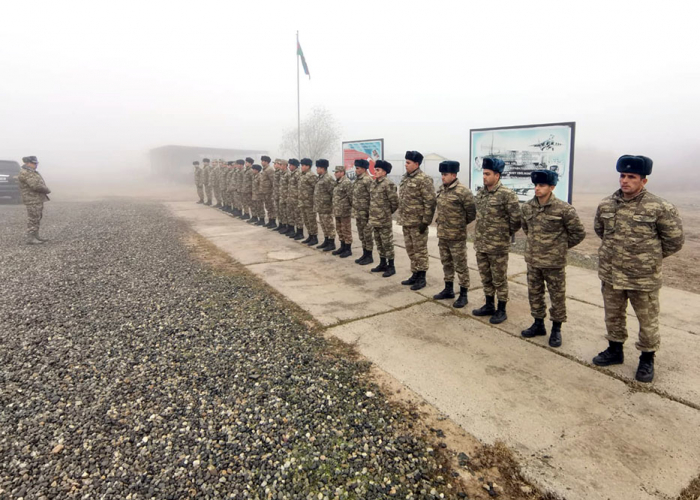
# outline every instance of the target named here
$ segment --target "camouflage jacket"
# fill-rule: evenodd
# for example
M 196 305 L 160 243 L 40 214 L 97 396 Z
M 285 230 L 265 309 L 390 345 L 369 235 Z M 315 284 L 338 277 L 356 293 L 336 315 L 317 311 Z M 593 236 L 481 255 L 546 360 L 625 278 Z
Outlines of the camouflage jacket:
M 51 192 L 45 183 L 40 173 L 30 166 L 23 165 L 18 176 L 18 182 L 22 199 L 25 205 L 37 205 L 49 200 L 47 195 Z
M 470 189 L 462 184 L 457 179 L 448 186 L 442 185 L 437 192 L 437 235 L 439 239 L 452 240 L 466 240 L 467 236 L 467 225 L 476 219 L 476 210 L 474 197 Z
M 242 187 L 241 192 L 248 194 L 252 194 L 253 184 L 253 171 L 251 167 L 247 166 L 243 169 L 242 183 Z
M 221 167 L 217 166 L 212 168 L 212 170 L 210 174 L 210 179 L 212 186 L 216 188 L 217 190 L 220 186 L 221 182 Z
M 289 172 L 288 179 L 288 185 L 287 194 L 288 206 L 296 207 L 298 203 L 299 185 L 300 171 L 298 167 L 296 170 Z
M 252 176 L 252 199 L 256 201 L 263 199 L 263 193 L 262 189 L 263 177 L 262 173 L 251 169 L 253 173 Z
M 195 185 L 200 188 L 203 184 L 203 172 L 201 167 L 199 166 L 195 166 L 194 171 L 194 177 Z
M 273 188 L 272 192 L 274 200 L 279 200 L 280 194 L 280 182 L 284 174 L 284 171 L 280 169 L 274 169 L 273 180 Z
M 353 183 L 348 179 L 346 175 L 343 175 L 340 179 L 335 181 L 333 192 L 333 215 L 336 217 L 350 217 L 352 214 L 353 190 Z
M 314 191 L 318 178 L 319 177 L 310 170 L 304 172 L 300 172 L 298 184 L 298 208 L 314 209 Z
M 207 186 L 211 186 L 211 174 L 212 168 L 210 164 L 208 164 L 203 167 L 202 168 L 202 180 L 204 185 Z
M 361 213 L 366 216 L 369 212 L 370 208 L 370 194 L 373 180 L 368 173 L 362 175 L 357 177 L 353 183 L 352 206 L 355 217 L 359 217 Z
M 603 240 L 599 249 L 599 278 L 617 289 L 652 291 L 662 287 L 662 259 L 675 253 L 681 249 L 684 243 L 684 236 L 681 218 L 675 206 L 644 189 L 633 200 L 625 200 L 620 190 L 600 202 L 594 221 L 594 231 Z
M 279 202 L 286 204 L 287 202 L 289 181 L 290 177 L 290 172 L 286 169 L 281 171 L 281 174 L 279 180 Z
M 392 224 L 392 214 L 399 208 L 399 200 L 395 184 L 385 176 L 385 177 L 375 179 L 372 183 L 371 188 L 369 223 L 372 227 L 390 227 Z
M 316 213 L 329 215 L 333 213 L 333 195 L 335 180 L 329 173 L 326 173 L 318 177 L 314 192 L 314 209 Z
M 405 172 L 401 180 L 399 190 L 399 219 L 402 226 L 417 226 L 422 223 L 428 225 L 432 223 L 436 208 L 436 195 L 432 179 L 421 170 L 419 169 L 410 174 Z
M 476 206 L 477 212 L 475 236 L 475 248 L 477 252 L 492 254 L 503 254 L 509 252 L 511 236 L 515 234 L 521 227 L 521 213 L 517 196 L 513 191 L 502 185 L 499 181 L 491 192 L 485 186 L 476 193 Z
M 582 242 L 586 235 L 585 230 L 573 206 L 559 199 L 552 193 L 550 198 L 546 204 L 541 205 L 536 197 L 522 205 L 522 228 L 527 236 L 525 254 L 525 260 L 528 265 L 538 268 L 561 268 L 567 265 L 567 250 Z
M 261 183 L 261 193 L 264 195 L 271 195 L 273 192 L 273 188 L 275 172 L 274 168 L 268 165 L 262 169 L 261 174 L 262 178 Z

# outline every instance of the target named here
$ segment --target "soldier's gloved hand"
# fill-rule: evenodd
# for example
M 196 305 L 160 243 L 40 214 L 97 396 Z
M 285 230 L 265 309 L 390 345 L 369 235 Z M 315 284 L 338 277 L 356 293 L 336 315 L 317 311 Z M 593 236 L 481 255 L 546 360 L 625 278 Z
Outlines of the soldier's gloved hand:
M 424 234 L 428 227 L 428 224 L 422 223 L 420 223 L 419 226 L 419 232 L 420 234 Z

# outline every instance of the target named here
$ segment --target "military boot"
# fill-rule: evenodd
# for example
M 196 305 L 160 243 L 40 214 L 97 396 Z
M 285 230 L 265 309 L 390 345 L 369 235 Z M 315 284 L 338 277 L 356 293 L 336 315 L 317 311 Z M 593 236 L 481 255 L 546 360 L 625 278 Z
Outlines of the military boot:
M 472 312 L 473 315 L 478 316 L 492 316 L 496 311 L 494 305 L 494 296 L 485 296 L 485 304 L 481 308 L 475 309 Z
M 305 240 L 304 239 L 303 227 L 298 227 L 294 236 L 293 239 L 297 241 L 301 240 Z
M 201 200 L 200 200 L 195 203 L 199 204 L 203 204 L 205 203 Z
M 609 341 L 609 347 L 604 351 L 595 356 L 592 361 L 596 366 L 607 366 L 620 364 L 624 363 L 623 343 L 619 342 Z
M 425 287 L 427 283 L 425 278 L 426 276 L 426 271 L 417 271 L 416 281 L 415 282 L 410 288 L 412 290 L 417 290 L 421 289 Z
M 332 255 L 338 255 L 342 253 L 345 249 L 345 241 L 344 243 L 341 239 L 340 243 L 340 247 L 336 250 L 332 252 Z
M 412 274 L 408 279 L 401 281 L 401 284 L 404 285 L 412 285 L 416 283 L 417 276 L 417 272 L 412 272 Z
M 285 234 L 288 226 L 285 224 L 279 224 L 274 230 L 279 233 L 281 234 Z
M 330 252 L 336 250 L 335 239 L 333 238 L 329 238 L 328 245 L 322 250 L 325 252 Z
M 492 324 L 499 324 L 503 322 L 507 319 L 506 306 L 507 302 L 499 300 L 498 303 L 497 309 L 493 316 L 490 318 L 489 322 Z
M 26 240 L 26 244 L 30 245 L 43 244 L 45 241 L 40 240 L 37 236 L 37 232 L 30 232 L 32 233 L 27 233 Z
M 38 231 L 36 232 L 35 233 L 35 238 L 39 240 L 39 241 L 43 243 L 49 241 L 48 239 L 44 238 L 43 238 L 39 235 Z
M 392 276 L 396 274 L 396 271 L 394 265 L 394 259 L 388 259 L 388 260 L 385 271 L 382 275 L 382 277 L 386 278 Z
M 549 346 L 556 348 L 562 346 L 561 326 L 561 322 L 553 322 L 553 323 L 549 340 Z
M 543 336 L 547 335 L 547 333 L 544 322 L 544 318 L 535 318 L 533 324 L 528 328 L 522 331 L 521 332 L 521 336 L 527 338 L 532 338 L 538 336 Z
M 277 226 L 276 219 L 272 218 L 268 221 L 268 222 L 265 227 L 266 227 L 273 230 L 277 228 Z
M 208 202 L 204 203 L 204 205 L 209 206 L 213 205 L 212 204 L 211 201 L 206 201 Z
M 264 216 L 263 218 L 259 218 L 257 222 L 256 220 L 255 226 L 256 225 L 264 227 L 266 225 Z
M 639 363 L 635 378 L 638 382 L 648 383 L 652 382 L 654 377 L 654 362 L 655 352 L 642 352 Z
M 452 299 L 455 297 L 453 285 L 453 281 L 445 281 L 444 289 L 437 294 L 433 296 L 433 299 L 438 300 L 448 299 Z
M 247 220 L 251 218 L 251 216 L 246 212 L 244 212 L 242 216 L 240 218 L 243 220 Z
M 329 244 L 330 240 L 328 237 L 324 237 L 324 239 L 323 243 L 315 247 L 318 249 L 324 250 Z
M 467 288 L 465 287 L 460 287 L 460 292 L 459 296 L 455 302 L 453 303 L 453 307 L 456 308 L 462 308 L 468 303 L 467 292 Z
M 361 262 L 367 255 L 367 251 L 363 246 L 363 252 L 361 256 L 353 261 L 357 264 L 360 264 L 360 260 Z
M 351 245 L 350 243 L 346 243 L 345 250 L 339 254 L 339 257 L 342 258 L 346 258 L 352 256 Z
M 293 226 L 290 226 L 288 231 L 286 235 L 290 238 L 292 238 L 292 239 L 297 235 L 298 231 L 296 227 L 292 225 Z
M 258 220 L 257 216 L 253 216 L 247 220 L 247 223 L 251 224 L 255 224 Z
M 364 250 L 363 248 L 363 255 L 360 259 L 356 261 L 359 265 L 366 265 L 370 264 L 374 262 L 373 257 L 372 251 L 370 250 Z
M 387 259 L 383 257 L 380 257 L 380 261 L 379 265 L 371 269 L 371 272 L 382 272 L 386 271 L 387 267 Z
M 313 246 L 318 244 L 318 240 L 317 235 L 310 235 L 308 240 L 306 244 L 309 246 Z
M 308 242 L 311 238 L 311 234 L 309 234 L 307 238 L 300 242 L 303 244 L 307 244 Z

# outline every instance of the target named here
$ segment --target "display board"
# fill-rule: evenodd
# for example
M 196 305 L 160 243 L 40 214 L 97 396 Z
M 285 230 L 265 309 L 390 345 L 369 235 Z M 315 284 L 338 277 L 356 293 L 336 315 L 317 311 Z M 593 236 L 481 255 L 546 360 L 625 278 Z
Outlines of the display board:
M 364 159 L 369 161 L 369 172 L 374 177 L 374 165 L 376 161 L 384 159 L 384 139 L 370 139 L 368 140 L 346 141 L 342 142 L 342 152 L 343 164 L 346 170 L 346 174 L 350 179 L 354 180 L 355 176 L 354 165 L 355 160 L 360 159 Z

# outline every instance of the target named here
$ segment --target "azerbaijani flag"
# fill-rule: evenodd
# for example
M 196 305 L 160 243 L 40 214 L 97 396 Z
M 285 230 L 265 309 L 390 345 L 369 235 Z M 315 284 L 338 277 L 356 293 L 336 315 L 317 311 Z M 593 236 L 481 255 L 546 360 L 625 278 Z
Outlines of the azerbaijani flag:
M 310 75 L 307 63 L 306 62 L 302 49 L 298 40 L 297 38 L 297 55 L 301 58 L 301 62 L 305 73 L 310 79 Z

